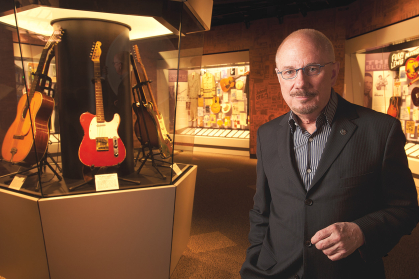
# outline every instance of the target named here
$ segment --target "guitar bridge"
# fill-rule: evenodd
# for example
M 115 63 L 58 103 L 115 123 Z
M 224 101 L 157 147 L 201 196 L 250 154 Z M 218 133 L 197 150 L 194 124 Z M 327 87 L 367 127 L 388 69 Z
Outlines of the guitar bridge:
M 106 137 L 97 137 L 96 140 L 96 150 L 100 152 L 101 151 L 108 151 L 109 149 L 108 138 Z

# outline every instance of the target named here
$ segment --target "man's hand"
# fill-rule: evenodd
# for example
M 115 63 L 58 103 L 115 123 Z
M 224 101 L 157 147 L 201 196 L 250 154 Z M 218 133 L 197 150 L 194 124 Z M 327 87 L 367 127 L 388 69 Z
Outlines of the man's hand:
M 312 237 L 311 242 L 318 249 L 322 251 L 330 260 L 335 261 L 345 258 L 351 254 L 361 246 L 363 245 L 364 241 L 364 237 L 362 232 L 358 225 L 354 223 L 348 222 L 339 222 L 331 225 L 319 231 Z

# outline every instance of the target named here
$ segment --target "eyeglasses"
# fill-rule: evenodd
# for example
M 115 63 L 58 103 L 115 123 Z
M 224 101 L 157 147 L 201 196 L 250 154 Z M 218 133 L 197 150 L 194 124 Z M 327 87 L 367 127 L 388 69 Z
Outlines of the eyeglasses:
M 329 62 L 323 65 L 319 64 L 310 64 L 304 67 L 296 69 L 286 69 L 282 71 L 280 71 L 276 70 L 276 73 L 281 75 L 284 80 L 288 80 L 295 79 L 297 76 L 299 70 L 303 70 L 304 73 L 308 76 L 315 76 L 320 74 L 322 68 L 329 64 L 336 63 L 334 62 Z

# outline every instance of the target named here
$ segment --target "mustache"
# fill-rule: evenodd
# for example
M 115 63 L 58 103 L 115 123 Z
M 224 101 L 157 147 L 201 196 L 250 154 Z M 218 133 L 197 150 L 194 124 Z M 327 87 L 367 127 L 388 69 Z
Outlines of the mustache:
M 318 93 L 314 91 L 298 90 L 293 90 L 290 92 L 290 96 L 293 97 L 297 97 L 295 96 L 302 97 L 313 97 L 317 95 L 318 95 Z

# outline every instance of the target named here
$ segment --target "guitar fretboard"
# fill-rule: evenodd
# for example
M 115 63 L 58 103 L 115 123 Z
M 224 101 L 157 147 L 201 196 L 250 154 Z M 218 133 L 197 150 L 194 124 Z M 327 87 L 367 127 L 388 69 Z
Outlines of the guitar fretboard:
M 102 90 L 101 81 L 101 75 L 100 77 L 101 71 L 100 66 L 100 62 L 94 62 L 94 69 L 95 89 L 95 94 L 96 112 L 97 122 L 99 123 L 103 123 L 105 122 L 103 104 Z

